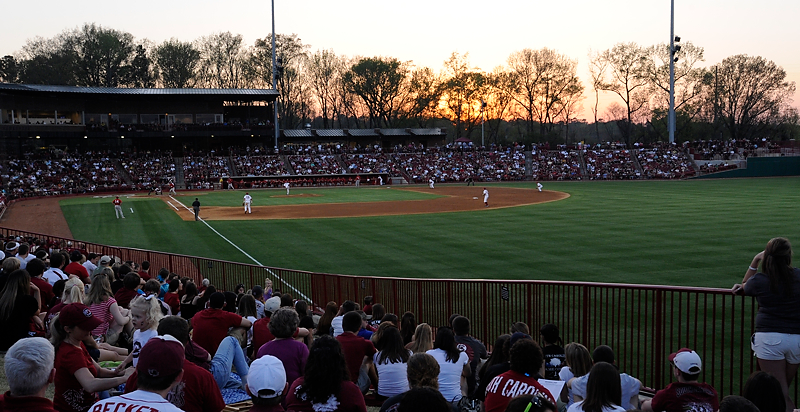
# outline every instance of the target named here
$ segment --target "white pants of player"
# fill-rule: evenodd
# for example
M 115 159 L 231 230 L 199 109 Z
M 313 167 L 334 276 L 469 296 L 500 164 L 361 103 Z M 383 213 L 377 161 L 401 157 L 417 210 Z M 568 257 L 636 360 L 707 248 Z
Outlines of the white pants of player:
M 170 188 L 170 194 L 176 195 L 176 192 L 174 187 L 172 188 Z
M 485 197 L 484 195 L 484 200 L 483 200 L 486 206 L 488 206 L 488 198 L 489 198 L 487 194 Z
M 246 204 L 245 202 L 244 209 L 245 213 L 252 213 L 251 210 L 251 203 L 247 202 Z
M 286 194 L 288 195 L 290 194 L 290 190 L 287 186 L 286 190 Z
M 434 189 L 434 182 L 429 182 L 429 187 L 432 189 Z
M 115 213 L 118 220 L 120 217 L 124 219 L 125 218 L 123 214 L 123 212 L 121 206 L 117 205 L 114 206 L 115 210 Z

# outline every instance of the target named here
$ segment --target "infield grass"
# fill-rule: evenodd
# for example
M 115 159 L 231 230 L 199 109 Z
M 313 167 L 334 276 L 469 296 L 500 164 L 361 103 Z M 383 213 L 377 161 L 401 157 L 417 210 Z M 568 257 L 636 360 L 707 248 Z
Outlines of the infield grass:
M 310 271 L 372 276 L 455 278 L 543 279 L 720 287 L 727 287 L 740 280 L 752 257 L 774 236 L 784 236 L 796 241 L 799 230 L 800 178 L 761 179 L 609 182 L 545 182 L 545 189 L 570 193 L 568 199 L 544 204 L 466 212 L 415 215 L 325 219 L 210 221 L 211 226 L 265 265 Z M 115 219 L 110 198 L 73 198 L 61 200 L 61 207 L 77 240 L 254 263 L 201 223 L 181 220 L 169 206 L 159 199 L 144 197 L 123 198 L 127 219 Z M 385 189 L 314 189 L 292 188 L 292 194 L 309 193 L 321 195 L 313 197 L 274 197 L 286 193 L 282 190 L 250 190 L 256 205 L 395 200 L 429 197 L 423 193 Z M 178 198 L 189 205 L 197 196 L 204 205 L 240 205 L 244 191 L 221 191 Z M 505 184 L 509 186 L 535 188 L 535 183 Z

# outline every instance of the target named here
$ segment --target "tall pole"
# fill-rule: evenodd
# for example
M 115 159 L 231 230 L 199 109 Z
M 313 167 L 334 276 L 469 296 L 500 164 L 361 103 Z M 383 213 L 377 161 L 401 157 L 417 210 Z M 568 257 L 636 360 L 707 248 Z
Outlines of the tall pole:
M 272 17 L 272 36 L 271 40 L 272 58 L 272 89 L 277 91 L 277 83 L 276 48 L 275 21 L 274 0 L 271 1 Z M 274 119 L 273 126 L 274 124 L 274 136 L 275 144 L 274 148 L 276 155 L 278 152 L 278 139 L 279 135 L 278 114 L 278 96 L 277 96 L 273 103 Z
M 485 119 L 484 110 L 486 106 L 486 104 L 483 100 L 481 103 L 481 138 L 482 148 L 485 148 L 484 135 L 484 125 Z
M 674 76 L 675 52 L 674 41 L 675 43 L 674 28 L 674 0 L 670 0 L 671 2 L 670 38 L 670 60 L 669 64 L 670 76 L 669 105 L 668 125 L 669 135 L 669 142 L 674 144 L 675 138 L 675 113 L 674 90 L 674 85 L 675 81 Z

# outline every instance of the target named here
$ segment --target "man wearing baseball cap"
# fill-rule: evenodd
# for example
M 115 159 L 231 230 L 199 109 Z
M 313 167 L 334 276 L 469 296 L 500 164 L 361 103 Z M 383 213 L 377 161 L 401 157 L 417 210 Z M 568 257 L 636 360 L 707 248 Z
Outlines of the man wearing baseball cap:
M 280 359 L 270 355 L 265 355 L 252 362 L 245 388 L 247 392 L 251 397 L 254 406 L 249 410 L 252 412 L 280 412 L 285 411 L 281 405 L 281 400 L 288 388 L 284 366 Z
M 652 399 L 644 402 L 641 410 L 648 412 L 656 411 L 661 412 L 681 412 L 685 411 L 704 412 L 711 412 L 719 410 L 719 399 L 716 390 L 708 384 L 698 382 L 699 375 L 702 369 L 702 362 L 700 357 L 694 350 L 683 348 L 672 354 L 668 358 L 674 375 L 678 381 L 668 385 L 665 389 L 658 391 Z
M 166 400 L 166 396 L 174 386 L 181 382 L 183 377 L 184 347 L 178 340 L 170 335 L 152 337 L 142 348 L 136 368 L 137 376 L 137 390 L 126 394 L 105 399 L 96 403 L 90 408 L 90 412 L 129 410 L 171 412 L 180 412 L 180 409 Z

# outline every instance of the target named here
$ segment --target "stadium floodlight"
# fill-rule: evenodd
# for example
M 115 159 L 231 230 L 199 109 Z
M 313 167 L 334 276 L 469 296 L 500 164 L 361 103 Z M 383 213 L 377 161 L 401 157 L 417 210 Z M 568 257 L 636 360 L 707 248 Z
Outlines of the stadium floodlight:
M 668 128 L 669 142 L 674 144 L 675 138 L 675 112 L 674 89 L 675 78 L 674 69 L 674 64 L 679 60 L 675 55 L 675 53 L 680 50 L 680 46 L 676 46 L 675 43 L 680 41 L 680 37 L 674 35 L 674 0 L 670 0 L 671 4 L 670 33 L 670 65 L 669 69 L 670 77 L 669 102 Z

